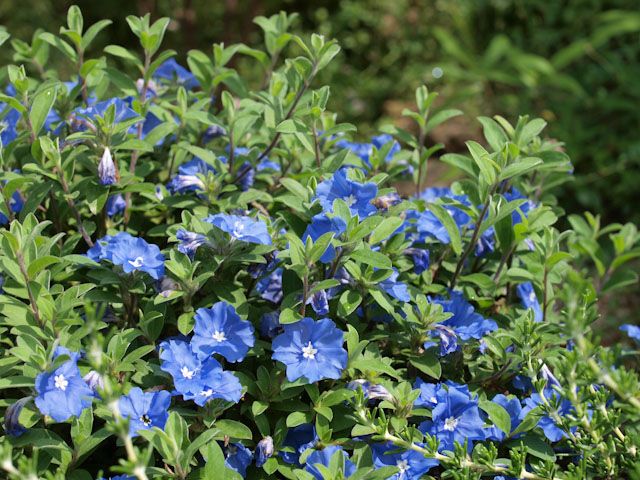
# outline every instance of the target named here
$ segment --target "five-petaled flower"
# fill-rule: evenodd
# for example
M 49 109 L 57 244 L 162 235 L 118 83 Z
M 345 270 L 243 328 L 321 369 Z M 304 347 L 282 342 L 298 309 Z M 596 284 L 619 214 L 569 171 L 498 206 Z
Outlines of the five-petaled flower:
M 233 306 L 225 302 L 218 302 L 210 308 L 201 308 L 196 311 L 194 333 L 191 344 L 195 352 L 204 357 L 214 354 L 219 354 L 231 362 L 238 362 L 243 360 L 249 349 L 253 347 L 255 341 L 254 326 L 248 321 L 242 320 Z
M 118 404 L 118 408 L 121 415 L 129 420 L 129 435 L 132 437 L 138 436 L 139 430 L 148 430 L 154 427 L 163 429 L 168 417 L 168 410 L 171 400 L 171 396 L 169 392 L 163 390 L 152 392 L 143 392 L 140 388 L 136 387 L 131 389 L 127 395 L 120 397 Z
M 288 381 L 294 381 L 304 376 L 310 382 L 315 382 L 326 378 L 339 379 L 347 362 L 347 351 L 343 348 L 344 336 L 342 331 L 338 329 L 332 320 L 325 318 L 315 321 L 310 318 L 306 317 L 298 322 L 284 325 L 284 332 L 275 338 L 272 343 L 274 353 L 273 358 L 285 364 Z

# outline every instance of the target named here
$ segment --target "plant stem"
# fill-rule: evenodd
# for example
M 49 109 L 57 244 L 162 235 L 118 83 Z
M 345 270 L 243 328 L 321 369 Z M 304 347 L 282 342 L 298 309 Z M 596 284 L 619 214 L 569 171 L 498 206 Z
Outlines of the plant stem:
M 75 203 L 71 197 L 71 192 L 63 172 L 62 167 L 58 166 L 54 168 L 58 176 L 59 181 L 65 195 L 65 199 L 69 207 L 73 213 L 75 217 L 79 233 L 81 234 L 85 242 L 89 247 L 93 247 L 94 243 L 84 228 L 81 215 L 75 204 Z
M 34 295 L 29 284 L 29 278 L 23 255 L 21 251 L 16 251 L 16 259 L 19 266 L 20 271 L 24 279 L 27 291 L 32 313 L 36 321 L 41 328 L 44 328 L 44 324 L 40 315 L 39 309 Z
M 495 184 L 491 189 L 475 224 L 471 240 L 467 247 L 458 261 L 455 272 L 450 283 L 450 289 L 454 288 L 459 275 L 460 274 L 466 260 L 475 247 L 480 233 L 480 228 L 489 207 L 492 196 L 496 188 Z
M 318 65 L 314 64 L 311 72 L 308 78 L 304 82 L 302 88 L 298 92 L 292 104 L 283 121 L 290 119 L 293 115 L 298 104 L 315 76 L 317 72 L 317 66 Z M 270 144 L 267 147 L 258 157 L 255 162 L 258 162 L 268 156 L 271 151 L 276 145 L 281 136 L 281 132 L 277 132 Z

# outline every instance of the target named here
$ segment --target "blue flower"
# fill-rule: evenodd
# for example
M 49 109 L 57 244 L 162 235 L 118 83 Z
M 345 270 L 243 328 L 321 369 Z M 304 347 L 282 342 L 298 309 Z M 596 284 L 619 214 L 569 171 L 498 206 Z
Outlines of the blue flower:
M 393 143 L 392 144 L 385 158 L 385 162 L 390 162 L 393 158 L 395 154 L 399 152 L 401 148 L 398 142 L 396 142 L 390 134 L 382 134 L 372 137 L 371 143 L 362 143 L 352 142 L 345 139 L 338 140 L 335 144 L 337 147 L 347 149 L 351 151 L 356 155 L 370 168 L 372 167 L 370 160 L 371 155 L 373 152 L 373 148 L 380 150 L 389 143 Z M 408 169 L 408 172 L 411 173 L 412 169 Z
M 3 428 L 6 434 L 12 437 L 17 437 L 28 431 L 19 421 L 20 414 L 27 403 L 33 398 L 28 396 L 16 401 L 7 407 L 4 415 Z
M 453 313 L 451 317 L 441 323 L 441 325 L 453 331 L 454 334 L 463 341 L 467 341 L 473 339 L 479 340 L 485 335 L 497 329 L 498 327 L 495 321 L 485 318 L 474 310 L 473 306 L 466 300 L 461 292 L 452 291 L 449 300 L 438 298 L 434 300 L 434 303 L 440 304 L 444 312 Z M 440 336 L 444 335 L 451 336 L 444 330 L 434 332 Z
M 246 161 L 240 166 L 236 175 L 235 182 L 239 183 L 241 191 L 246 191 L 253 186 L 255 179 L 255 170 L 250 162 Z
M 546 387 L 544 391 L 544 395 L 551 407 L 561 417 L 574 412 L 574 408 L 570 401 L 560 396 L 558 392 L 551 388 Z M 538 420 L 538 425 L 543 431 L 546 438 L 553 442 L 558 442 L 567 435 L 563 428 L 549 415 L 544 415 Z M 539 405 L 543 405 L 544 403 L 539 393 L 533 393 L 530 397 L 525 399 L 522 414 L 524 416 Z M 572 427 L 571 431 L 575 431 L 577 427 Z
M 250 464 L 253 458 L 253 453 L 245 446 L 239 443 L 235 443 L 228 445 L 225 449 L 225 466 L 239 473 L 244 478 L 246 475 L 246 471 Z
M 495 249 L 495 230 L 493 226 L 484 231 L 479 237 L 476 244 L 475 249 L 475 255 L 478 257 L 482 257 L 488 253 L 492 253 Z
M 108 216 L 112 217 L 117 215 L 123 213 L 126 207 L 126 202 L 124 198 L 121 194 L 115 194 L 117 195 L 112 195 L 108 198 L 105 209 Z
M 168 418 L 168 410 L 171 400 L 171 396 L 169 392 L 163 390 L 152 392 L 143 392 L 139 387 L 135 387 L 130 390 L 128 395 L 124 395 L 119 399 L 118 406 L 121 415 L 129 420 L 129 434 L 132 438 L 138 436 L 138 432 L 142 430 L 148 430 L 156 427 L 163 429 Z
M 96 118 L 100 117 L 103 118 L 109 108 L 113 106 L 114 110 L 114 123 L 121 123 L 139 117 L 137 113 L 130 108 L 130 99 L 115 98 L 115 97 L 104 101 L 96 103 L 85 108 L 77 108 L 72 113 L 72 120 L 71 125 L 73 130 L 78 131 L 82 131 L 86 130 L 88 126 L 95 128 Z
M 323 181 L 317 186 L 315 199 L 319 200 L 325 212 L 332 212 L 334 200 L 339 199 L 343 200 L 350 209 L 352 215 L 358 215 L 361 219 L 376 213 L 376 209 L 372 203 L 377 194 L 377 187 L 375 183 L 369 182 L 364 184 L 351 180 L 347 176 L 347 171 L 343 169 L 335 172 L 331 178 Z
M 416 274 L 420 274 L 429 269 L 430 263 L 430 254 L 429 250 L 418 248 L 409 248 L 405 250 L 405 254 L 407 254 L 411 256 L 414 263 L 414 271 Z
M 525 417 L 520 400 L 515 397 L 508 397 L 502 394 L 497 394 L 491 401 L 501 406 L 506 410 L 510 417 L 511 423 L 511 432 L 504 432 L 495 425 L 486 429 L 487 439 L 499 441 L 504 441 L 507 436 L 510 436 L 513 431 L 517 428 Z
M 441 384 L 437 384 L 431 383 L 426 382 L 420 378 L 417 378 L 414 384 L 413 388 L 420 390 L 420 394 L 414 402 L 414 406 L 426 408 L 431 409 L 437 405 L 437 396 L 438 392 L 441 387 Z
M 271 456 L 272 458 L 274 451 L 274 445 L 273 440 L 271 436 L 267 436 L 260 440 L 257 444 L 255 452 L 255 462 L 257 467 L 262 467 Z
M 329 232 L 335 233 L 334 238 L 337 238 L 345 232 L 347 226 L 345 221 L 341 218 L 336 216 L 330 217 L 325 214 L 318 214 L 313 217 L 311 222 L 307 227 L 302 237 L 303 244 L 307 238 L 311 238 L 314 242 L 323 235 Z M 335 258 L 336 250 L 334 246 L 331 243 L 327 249 L 320 258 L 321 263 L 329 263 Z
M 63 363 L 53 371 L 41 373 L 36 377 L 35 387 L 38 394 L 34 400 L 40 412 L 51 417 L 58 422 L 64 421 L 73 416 L 79 417 L 84 409 L 90 407 L 94 393 L 83 379 L 76 363 L 80 355 L 65 350 L 58 350 L 59 354 L 67 355 L 71 358 Z
M 232 240 L 237 240 L 249 243 L 267 245 L 271 245 L 272 241 L 267 229 L 267 225 L 263 221 L 254 219 L 247 216 L 232 215 L 221 213 L 207 217 L 205 221 L 212 224 L 217 228 L 229 234 Z
M 225 129 L 217 125 L 213 125 L 208 127 L 203 136 L 203 143 L 207 143 L 226 134 Z
M 336 455 L 342 457 L 344 467 L 342 471 L 343 475 L 344 476 L 339 478 L 347 478 L 355 473 L 357 469 L 356 465 L 350 461 L 348 454 L 340 446 L 330 445 L 321 450 L 316 450 L 307 457 L 306 461 L 305 470 L 318 480 L 323 480 L 326 478 L 318 468 L 317 465 L 322 465 L 329 468 L 332 458 Z
M 125 273 L 130 273 L 136 271 L 142 271 L 147 273 L 157 281 L 164 275 L 164 262 L 165 258 L 160 251 L 159 247 L 153 244 L 146 243 L 145 239 L 119 234 L 106 244 L 107 258 L 115 265 L 121 266 Z
M 221 355 L 229 361 L 234 362 L 242 361 L 249 350 L 255 344 L 254 327 L 250 322 L 241 319 L 234 307 L 226 302 L 218 302 L 208 309 L 200 307 L 196 312 L 194 334 L 190 344 L 200 356 L 209 356 L 216 353 Z
M 472 442 L 476 440 L 485 440 L 484 422 L 480 415 L 477 397 L 470 394 L 465 386 L 458 386 L 449 384 L 446 388 L 437 389 L 436 395 L 437 403 L 432 411 L 432 419 L 424 422 L 419 426 L 420 431 L 437 437 L 439 441 L 439 450 L 454 450 L 454 441 L 463 444 L 465 440 L 469 440 L 469 448 L 472 449 Z
M 179 166 L 177 175 L 174 176 L 167 185 L 167 189 L 173 194 L 178 193 L 184 193 L 196 191 L 200 191 L 205 189 L 205 185 L 200 176 L 207 177 L 209 173 L 215 173 L 214 167 L 210 165 L 200 158 L 196 157 L 191 160 Z
M 343 348 L 344 336 L 343 332 L 336 327 L 334 322 L 326 318 L 315 321 L 310 318 L 306 317 L 298 322 L 284 325 L 284 332 L 273 340 L 272 345 L 274 352 L 272 358 L 285 364 L 288 381 L 294 381 L 302 377 L 306 377 L 308 381 L 312 383 L 326 378 L 339 379 L 347 363 L 347 351 Z
M 629 337 L 636 341 L 640 343 L 640 326 L 637 326 L 629 324 L 625 324 L 620 327 L 620 330 L 626 332 Z
M 422 454 L 412 450 L 403 450 L 389 442 L 386 443 L 376 443 L 371 446 L 374 468 L 382 468 L 390 466 L 397 467 L 399 471 L 392 476 L 387 478 L 387 480 L 420 480 L 426 472 L 440 463 L 436 459 L 426 457 Z
M 267 276 L 264 277 L 259 280 L 256 285 L 256 290 L 260 295 L 264 299 L 274 303 L 279 303 L 283 297 L 282 282 L 283 268 L 279 267 Z
M 512 213 L 512 223 L 514 226 L 522 222 L 522 214 L 526 218 L 532 209 L 536 208 L 536 204 L 525 196 L 518 190 L 514 187 L 508 192 L 504 194 L 505 199 L 509 202 L 522 199 L 528 200 L 522 204 L 518 209 Z
M 400 301 L 405 302 L 409 302 L 411 299 L 407 286 L 405 283 L 398 281 L 398 277 L 399 275 L 398 271 L 394 268 L 390 276 L 386 278 L 386 279 L 379 283 L 380 288 L 388 294 L 394 298 Z
M 534 319 L 537 323 L 543 320 L 543 312 L 540 304 L 538 301 L 535 291 L 531 282 L 526 282 L 516 286 L 517 294 L 521 301 L 523 306 L 528 309 L 532 309 L 534 314 Z
M 187 89 L 192 89 L 198 87 L 199 83 L 195 76 L 188 70 L 179 64 L 177 62 L 174 58 L 170 58 L 161 64 L 156 70 L 153 75 L 153 78 L 157 80 L 167 80 L 171 82 L 175 82 L 183 86 Z
M 202 361 L 200 357 L 194 353 L 190 344 L 185 341 L 179 340 L 168 340 L 161 343 L 161 348 L 160 359 L 162 360 L 161 367 L 162 370 L 172 375 L 176 391 L 185 396 L 193 396 L 199 394 L 203 389 L 203 370 L 208 370 L 214 368 L 222 368 L 215 358 L 210 357 Z
M 98 166 L 98 174 L 101 185 L 111 185 L 116 183 L 118 176 L 117 169 L 112 156 L 109 148 L 105 148 L 102 156 Z
M 21 118 L 21 114 L 18 110 L 11 108 L 8 111 L 6 115 L 4 115 L 6 108 L 6 104 L 0 102 L 0 117 L 4 116 L 0 120 L 0 140 L 4 148 L 15 140 L 18 136 L 17 125 Z
M 192 258 L 195 254 L 196 250 L 208 241 L 205 235 L 192 232 L 183 229 L 179 229 L 176 233 L 177 240 L 179 240 L 178 251 Z
M 416 227 L 420 240 L 424 241 L 429 237 L 434 238 L 440 242 L 446 244 L 450 244 L 450 238 L 448 233 L 444 226 L 436 216 L 431 211 L 427 210 L 417 215 Z M 453 200 L 463 205 L 467 206 L 471 205 L 466 195 L 456 195 L 448 188 L 433 187 L 425 190 L 421 193 L 420 198 L 428 203 L 433 203 L 441 198 L 445 198 Z M 441 203 L 442 207 L 448 211 L 461 233 L 465 227 L 470 223 L 471 217 L 459 207 L 448 203 Z
M 13 213 L 19 213 L 22 209 L 24 205 L 24 201 L 19 191 L 15 191 L 12 195 L 9 201 L 9 205 Z M 9 219 L 4 214 L 0 212 L 0 225 L 4 225 L 8 223 Z
M 283 326 L 279 322 L 279 311 L 274 311 L 263 314 L 260 320 L 260 334 L 265 338 L 273 339 L 276 336 L 283 332 Z
M 286 463 L 299 465 L 299 458 L 302 453 L 309 448 L 313 448 L 319 441 L 315 428 L 313 424 L 303 424 L 288 430 L 284 440 L 282 446 L 294 450 L 292 451 L 281 451 L 280 455 Z

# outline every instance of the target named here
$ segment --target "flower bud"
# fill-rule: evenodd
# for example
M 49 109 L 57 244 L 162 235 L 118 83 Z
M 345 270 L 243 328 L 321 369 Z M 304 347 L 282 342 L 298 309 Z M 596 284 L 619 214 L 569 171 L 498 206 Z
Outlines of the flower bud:
M 274 451 L 274 447 L 273 440 L 271 436 L 267 436 L 258 442 L 255 453 L 256 456 L 255 461 L 257 467 L 262 467 L 266 463 L 267 459 L 273 455 Z
M 91 370 L 82 378 L 88 386 L 95 392 L 99 389 L 104 389 L 104 380 L 102 376 L 95 370 Z
M 101 185 L 111 185 L 117 182 L 117 170 L 110 151 L 107 146 L 104 151 L 98 167 L 98 174 Z
M 21 412 L 24 407 L 32 398 L 31 395 L 18 400 L 7 408 L 4 417 L 3 427 L 6 434 L 10 436 L 17 437 L 25 433 L 27 429 L 19 423 L 19 417 Z

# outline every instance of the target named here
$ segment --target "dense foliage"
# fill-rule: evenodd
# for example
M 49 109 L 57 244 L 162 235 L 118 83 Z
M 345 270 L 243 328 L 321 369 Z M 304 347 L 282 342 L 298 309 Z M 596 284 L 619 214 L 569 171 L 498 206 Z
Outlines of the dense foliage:
M 326 109 L 331 90 L 315 79 L 341 49 L 318 34 L 305 38 L 289 33 L 290 15 L 256 18 L 264 34 L 264 49 L 215 44 L 211 52 L 190 51 L 186 68 L 160 47 L 170 20 L 126 17 L 140 49 L 109 45 L 97 59 L 86 54 L 95 37 L 108 35 L 109 20 L 85 27 L 80 10 L 73 6 L 59 35 L 42 32 L 32 46 L 16 54 L 20 64 L 9 66 L 2 108 L 0 269 L 4 278 L 0 298 L 0 411 L 3 415 L 0 467 L 8 478 L 284 478 L 304 480 L 319 479 L 519 478 L 535 479 L 633 478 L 638 475 L 640 400 L 637 353 L 630 344 L 640 340 L 640 327 L 626 324 L 629 344 L 604 349 L 590 327 L 598 318 L 598 297 L 638 283 L 630 261 L 640 255 L 640 237 L 634 224 L 601 226 L 598 216 L 568 216 L 572 231 L 554 227 L 565 213 L 550 192 L 571 176 L 572 164 L 556 141 L 545 138 L 543 119 L 479 117 L 485 140 L 467 142 L 468 154 L 446 153 L 440 159 L 466 174 L 449 188 L 428 188 L 428 159 L 443 148 L 426 142 L 429 132 L 461 112 L 434 109 L 435 94 L 420 86 L 415 93 L 415 109 L 403 112 L 417 133 L 388 125 L 367 144 L 351 140 L 357 128 Z M 230 66 L 234 57 L 245 57 L 263 68 L 262 79 L 246 79 Z M 69 78 L 48 67 L 45 44 L 68 59 Z M 412 184 L 412 194 L 401 197 L 394 188 L 400 181 Z M 114 66 L 115 58 L 139 73 L 133 79 Z

